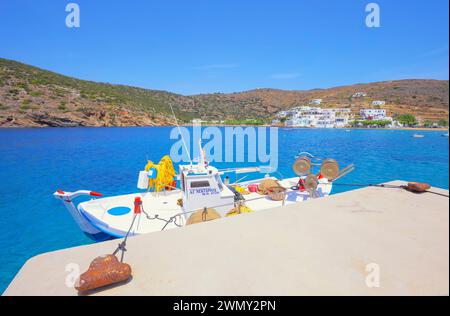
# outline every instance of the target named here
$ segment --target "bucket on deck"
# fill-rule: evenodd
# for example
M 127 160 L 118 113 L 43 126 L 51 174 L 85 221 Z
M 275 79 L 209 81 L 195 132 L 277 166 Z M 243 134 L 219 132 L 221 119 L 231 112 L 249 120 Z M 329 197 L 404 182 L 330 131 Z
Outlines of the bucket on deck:
M 155 179 L 157 176 L 157 170 L 155 168 L 150 168 L 148 171 L 148 175 L 146 176 L 150 179 Z
M 148 189 L 149 182 L 148 179 L 148 172 L 146 171 L 140 171 L 139 173 L 137 187 L 139 189 L 145 190 Z
M 276 201 L 281 201 L 285 199 L 286 195 L 286 189 L 282 187 L 273 187 L 268 190 L 268 195 L 271 200 Z
M 248 184 L 248 188 L 247 186 L 249 192 L 254 193 L 256 193 L 258 190 L 258 184 L 250 184 L 249 186 Z

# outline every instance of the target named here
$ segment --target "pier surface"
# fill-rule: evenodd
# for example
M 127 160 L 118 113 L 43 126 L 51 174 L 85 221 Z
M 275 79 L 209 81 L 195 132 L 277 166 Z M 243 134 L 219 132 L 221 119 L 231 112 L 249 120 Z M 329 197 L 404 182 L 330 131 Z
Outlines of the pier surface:
M 133 277 L 128 283 L 94 292 L 89 295 L 324 295 L 449 295 L 449 197 L 431 193 L 415 194 L 396 188 L 368 187 L 294 205 L 231 217 L 128 239 L 125 261 L 132 266 Z M 105 242 L 47 253 L 32 258 L 26 263 L 6 290 L 4 295 L 78 295 L 77 291 L 70 286 L 76 264 L 83 273 L 94 257 L 113 252 L 119 240 Z M 432 188 L 433 192 L 448 195 L 448 190 Z M 402 180 L 389 184 L 406 184 Z

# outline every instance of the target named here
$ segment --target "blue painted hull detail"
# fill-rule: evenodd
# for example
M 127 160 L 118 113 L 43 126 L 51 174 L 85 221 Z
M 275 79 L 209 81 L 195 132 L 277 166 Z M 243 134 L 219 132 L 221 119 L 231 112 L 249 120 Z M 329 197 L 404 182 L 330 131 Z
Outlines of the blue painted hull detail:
M 114 237 L 106 233 L 102 232 L 94 234 L 90 234 L 85 232 L 85 235 L 91 239 L 96 242 L 99 242 L 109 240 L 116 239 L 116 237 Z

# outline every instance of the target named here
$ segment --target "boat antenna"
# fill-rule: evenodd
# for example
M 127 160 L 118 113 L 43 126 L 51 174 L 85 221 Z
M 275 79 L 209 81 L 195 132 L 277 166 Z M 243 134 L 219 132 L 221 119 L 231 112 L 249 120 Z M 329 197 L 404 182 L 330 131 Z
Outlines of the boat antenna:
M 188 149 L 182 133 L 179 125 L 175 114 L 173 108 L 171 104 L 169 104 L 172 113 L 175 121 L 175 123 L 178 129 L 178 131 L 181 137 L 182 141 L 182 143 L 188 156 L 189 162 L 190 160 L 190 164 L 192 167 L 192 161 L 189 150 Z

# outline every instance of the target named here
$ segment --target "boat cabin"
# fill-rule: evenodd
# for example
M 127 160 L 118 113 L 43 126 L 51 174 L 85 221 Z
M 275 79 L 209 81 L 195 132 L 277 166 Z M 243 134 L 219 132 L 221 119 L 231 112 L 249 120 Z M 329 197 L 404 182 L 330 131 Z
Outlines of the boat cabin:
M 220 173 L 217 168 L 210 166 L 203 166 L 200 164 L 196 165 L 183 165 L 179 167 L 180 181 L 183 203 L 183 212 L 188 212 L 205 208 L 213 208 L 222 215 L 226 214 L 233 206 L 235 195 L 221 180 Z M 191 214 L 185 214 L 187 218 Z

